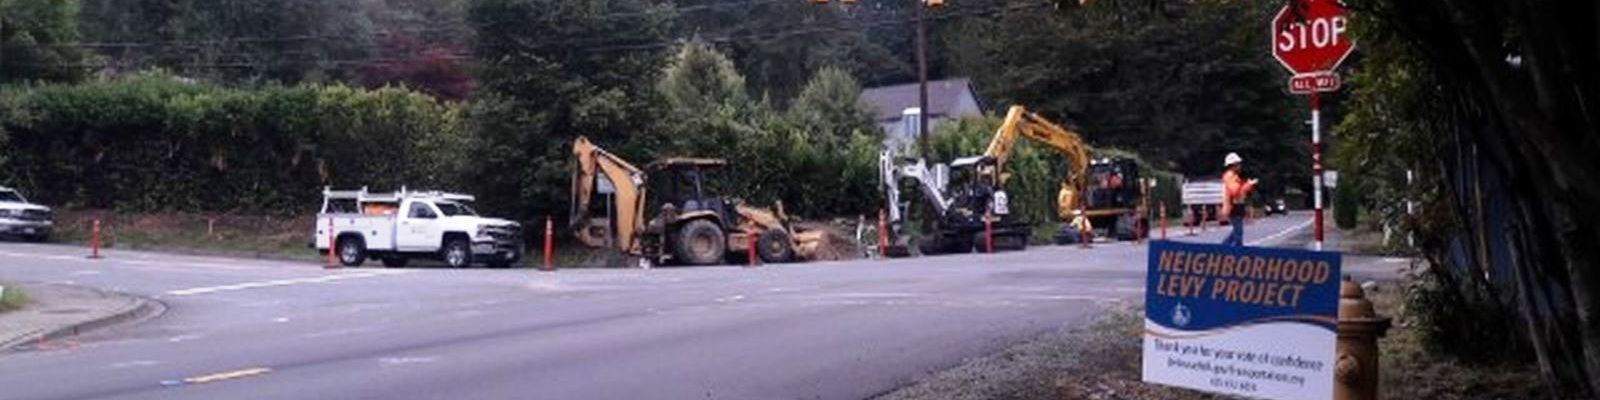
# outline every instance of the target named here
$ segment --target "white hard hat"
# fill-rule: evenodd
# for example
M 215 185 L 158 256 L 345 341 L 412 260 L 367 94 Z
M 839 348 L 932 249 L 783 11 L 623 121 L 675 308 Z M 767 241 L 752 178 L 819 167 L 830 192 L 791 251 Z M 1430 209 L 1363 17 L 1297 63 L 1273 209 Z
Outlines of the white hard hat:
M 1244 160 L 1236 153 L 1229 152 L 1225 157 L 1225 166 L 1229 166 L 1240 163 Z

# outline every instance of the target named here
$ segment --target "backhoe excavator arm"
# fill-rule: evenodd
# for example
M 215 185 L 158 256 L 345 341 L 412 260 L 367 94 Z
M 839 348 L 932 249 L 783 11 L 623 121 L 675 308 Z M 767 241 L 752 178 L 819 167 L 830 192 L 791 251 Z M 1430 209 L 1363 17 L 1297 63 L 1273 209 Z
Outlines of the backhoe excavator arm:
M 1079 198 L 1086 188 L 1089 159 L 1087 146 L 1078 133 L 1055 124 L 1019 105 L 1014 105 L 1009 110 L 1007 116 L 991 141 L 984 155 L 995 160 L 994 170 L 988 173 L 998 174 L 996 182 L 1003 182 L 1005 175 L 1004 168 L 1018 136 L 1025 137 L 1051 148 L 1064 156 L 1067 162 L 1067 175 L 1063 177 L 1057 198 L 1058 216 L 1063 220 L 1070 220 L 1078 206 Z
M 641 251 L 637 235 L 645 229 L 644 217 L 646 196 L 645 175 L 642 170 L 591 143 L 585 136 L 574 140 L 573 151 L 576 161 L 572 177 L 572 205 L 570 227 L 575 229 L 579 240 L 591 246 L 604 246 L 606 237 L 598 236 L 591 229 L 590 204 L 600 179 L 608 181 L 614 189 L 614 219 L 604 231 L 608 231 L 614 227 L 615 248 L 627 254 L 637 254 Z

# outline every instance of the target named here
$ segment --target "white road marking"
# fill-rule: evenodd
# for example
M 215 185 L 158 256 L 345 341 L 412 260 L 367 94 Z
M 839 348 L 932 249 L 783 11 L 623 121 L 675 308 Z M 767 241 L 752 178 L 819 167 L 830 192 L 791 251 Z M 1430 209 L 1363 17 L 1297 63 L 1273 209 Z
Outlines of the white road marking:
M 1281 231 L 1268 236 L 1244 243 L 1248 246 L 1258 246 L 1265 243 L 1277 240 L 1284 236 L 1291 234 L 1299 230 L 1307 227 L 1313 223 L 1313 219 L 1307 219 L 1307 220 L 1299 224 L 1286 228 Z
M 402 365 L 406 364 L 429 363 L 436 361 L 435 357 L 385 357 L 379 359 L 380 363 L 387 365 Z
M 917 297 L 919 294 L 909 293 L 826 293 L 820 295 L 823 297 L 833 297 L 856 298 L 902 298 Z
M 135 360 L 133 361 L 121 362 L 112 364 L 108 367 L 114 369 L 120 369 L 134 367 L 143 367 L 160 365 L 163 362 L 151 360 Z
M 172 343 L 176 343 L 200 338 L 203 336 L 196 334 L 189 334 L 185 335 L 175 336 L 168 339 L 168 342 Z
M 72 272 L 70 275 L 74 276 L 91 275 L 97 275 L 101 274 L 101 271 L 91 270 L 81 270 Z
M 378 277 L 396 275 L 406 273 L 402 271 L 386 271 L 379 271 L 330 275 L 307 278 L 283 279 L 264 281 L 249 282 L 227 285 L 192 288 L 168 291 L 167 294 L 177 296 L 185 296 L 259 288 L 286 286 L 313 283 L 325 283 L 345 280 Z

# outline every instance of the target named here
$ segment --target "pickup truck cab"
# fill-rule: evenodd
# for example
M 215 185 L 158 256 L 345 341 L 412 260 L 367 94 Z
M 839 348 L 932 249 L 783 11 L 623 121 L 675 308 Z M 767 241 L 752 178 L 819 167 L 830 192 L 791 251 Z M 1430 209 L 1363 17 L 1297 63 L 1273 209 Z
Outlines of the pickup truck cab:
M 18 237 L 28 241 L 40 242 L 47 240 L 52 231 L 53 226 L 51 209 L 41 205 L 30 203 L 17 191 L 11 188 L 0 186 L 0 235 L 6 235 Z
M 509 220 L 481 217 L 470 206 L 473 196 L 433 191 L 415 192 L 404 190 L 388 193 L 371 193 L 364 188 L 358 191 L 340 191 L 324 190 L 324 200 L 314 228 L 313 245 L 323 255 L 332 244 L 341 265 L 360 266 L 368 257 L 379 259 L 387 267 L 402 267 L 412 258 L 438 259 L 451 267 L 467 267 L 478 261 L 493 267 L 507 267 L 521 259 L 522 247 L 519 224 Z

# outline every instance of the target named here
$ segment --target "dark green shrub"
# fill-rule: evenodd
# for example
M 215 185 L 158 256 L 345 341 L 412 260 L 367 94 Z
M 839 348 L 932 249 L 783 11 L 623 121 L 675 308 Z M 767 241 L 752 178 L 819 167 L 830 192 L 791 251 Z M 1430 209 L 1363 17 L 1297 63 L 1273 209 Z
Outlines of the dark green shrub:
M 460 168 L 465 141 L 456 107 L 403 88 L 359 89 L 342 86 L 270 86 L 258 89 L 238 89 L 184 82 L 162 74 L 143 74 L 125 79 L 82 84 L 9 87 L 0 94 L 0 127 L 8 138 L 1 143 L 0 183 L 20 186 L 39 201 L 70 208 L 111 208 L 134 211 L 167 210 L 289 213 L 315 210 L 324 184 L 347 188 L 366 185 L 380 191 L 403 185 L 457 189 L 453 177 Z

